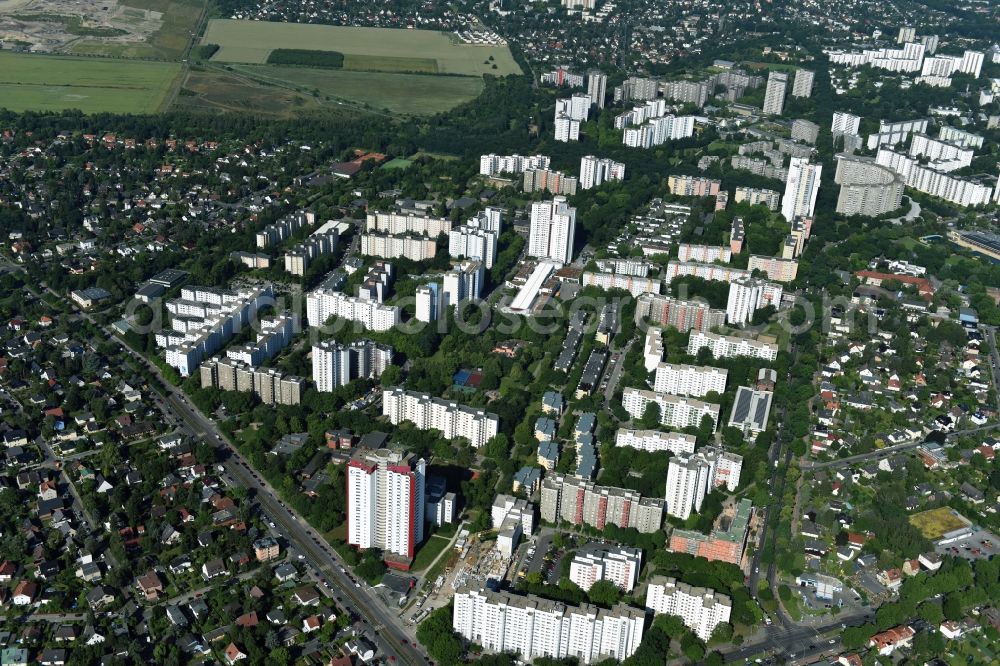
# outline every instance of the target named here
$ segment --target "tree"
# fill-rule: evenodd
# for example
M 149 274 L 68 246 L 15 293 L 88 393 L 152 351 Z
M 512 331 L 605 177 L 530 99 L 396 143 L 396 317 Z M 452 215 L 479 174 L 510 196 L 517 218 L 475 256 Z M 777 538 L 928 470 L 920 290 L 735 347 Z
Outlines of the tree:
M 656 428 L 660 425 L 661 417 L 661 409 L 658 403 L 652 402 L 645 407 L 639 423 L 640 427 L 647 429 L 652 429 Z
M 434 660 L 445 666 L 451 666 L 463 663 L 462 656 L 462 644 L 460 638 L 452 628 L 452 604 L 451 603 L 431 613 L 417 628 L 417 638 Z
M 386 387 L 396 386 L 402 382 L 402 371 L 398 366 L 390 365 L 383 372 L 380 378 L 380 382 L 381 386 Z
M 607 580 L 601 580 L 594 583 L 588 591 L 588 598 L 593 604 L 609 608 L 613 606 L 620 600 L 621 592 L 619 588 L 613 583 Z

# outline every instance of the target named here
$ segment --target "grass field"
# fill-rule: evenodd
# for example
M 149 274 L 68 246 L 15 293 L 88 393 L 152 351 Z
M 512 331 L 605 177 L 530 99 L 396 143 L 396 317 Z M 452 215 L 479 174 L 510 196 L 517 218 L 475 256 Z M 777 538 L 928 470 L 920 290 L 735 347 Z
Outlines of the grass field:
M 174 108 L 219 112 L 248 112 L 285 118 L 320 109 L 321 103 L 311 96 L 283 88 L 261 84 L 235 73 L 210 70 L 205 71 L 192 69 L 187 76 L 180 94 L 175 101 Z
M 234 73 L 242 73 L 265 82 L 295 87 L 304 93 L 318 90 L 321 99 L 328 97 L 367 106 L 375 110 L 418 115 L 427 115 L 444 111 L 478 96 L 483 88 L 483 80 L 473 77 L 445 76 L 430 76 L 411 74 L 378 73 L 265 65 L 232 65 Z
M 162 26 L 154 33 L 149 41 L 135 42 L 123 42 L 116 40 L 85 39 L 71 44 L 68 51 L 75 54 L 96 55 L 130 58 L 147 58 L 169 60 L 180 59 L 192 38 L 205 4 L 204 0 L 125 0 L 124 5 L 135 10 L 149 10 L 162 13 Z
M 522 72 L 506 47 L 482 46 L 459 43 L 446 33 L 433 31 L 264 22 L 221 19 L 212 19 L 201 42 L 217 44 L 221 47 L 212 61 L 263 64 L 272 49 L 287 48 L 337 51 L 345 54 L 345 69 L 400 72 L 420 72 L 480 76 L 486 73 L 502 76 Z
M 123 113 L 153 113 L 160 109 L 181 69 L 180 64 L 174 63 L 105 60 L 74 57 L 41 56 L 0 52 L 0 106 L 18 112 L 29 110 L 46 111 L 57 111 L 65 109 L 78 109 L 86 113 L 110 112 Z
M 405 169 L 409 167 L 412 163 L 411 161 L 403 158 L 395 158 L 384 164 L 381 168 L 387 170 L 401 169 Z
M 925 538 L 933 541 L 938 539 L 946 533 L 965 527 L 971 523 L 948 507 L 940 507 L 915 514 L 909 517 L 911 524 L 919 529 Z
M 450 543 L 450 539 L 435 535 L 427 539 L 416 554 L 411 568 L 415 571 L 422 571 L 431 565 L 438 555 L 444 551 Z

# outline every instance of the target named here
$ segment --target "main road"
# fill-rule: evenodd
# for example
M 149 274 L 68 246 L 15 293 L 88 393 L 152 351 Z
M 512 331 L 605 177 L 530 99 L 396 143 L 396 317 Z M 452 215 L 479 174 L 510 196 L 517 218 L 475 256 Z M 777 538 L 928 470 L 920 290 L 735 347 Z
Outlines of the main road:
M 230 446 L 213 421 L 200 412 L 183 393 L 161 378 L 156 366 L 130 348 L 121 340 L 113 336 L 130 353 L 143 361 L 160 379 L 167 393 L 164 400 L 169 410 L 182 421 L 189 433 L 222 450 L 225 458 L 222 464 L 226 472 L 240 485 L 254 491 L 254 499 L 274 522 L 277 529 L 299 553 L 331 583 L 337 600 L 345 609 L 363 619 L 372 628 L 370 634 L 386 658 L 413 665 L 429 661 L 414 643 L 398 618 L 386 609 L 380 599 L 362 582 L 349 576 L 339 554 L 290 506 L 285 504 L 276 490 L 252 467 L 235 447 Z
M 333 594 L 341 607 L 361 619 L 371 630 L 368 634 L 388 661 L 398 661 L 412 666 L 431 662 L 407 632 L 400 619 L 388 610 L 366 584 L 351 577 L 338 553 L 303 518 L 281 500 L 278 492 L 250 466 L 241 453 L 226 440 L 213 421 L 200 412 L 183 393 L 162 377 L 158 367 L 143 355 L 136 352 L 110 327 L 102 327 L 85 311 L 81 315 L 100 328 L 126 352 L 145 364 L 164 388 L 165 396 L 158 403 L 168 419 L 182 423 L 189 434 L 202 439 L 223 452 L 223 466 L 226 472 L 243 487 L 254 491 L 254 499 L 265 513 L 273 520 L 277 529 L 300 554 L 331 583 L 332 592 L 322 585 L 322 594 Z M 11 265 L 13 269 L 24 271 L 23 267 Z M 42 285 L 61 300 L 60 295 Z

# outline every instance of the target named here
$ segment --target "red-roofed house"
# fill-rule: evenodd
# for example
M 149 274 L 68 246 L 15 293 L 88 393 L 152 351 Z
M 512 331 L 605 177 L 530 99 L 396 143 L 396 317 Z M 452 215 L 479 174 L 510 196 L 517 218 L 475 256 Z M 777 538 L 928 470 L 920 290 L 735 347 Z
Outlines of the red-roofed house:
M 910 647 L 915 632 L 910 626 L 900 625 L 875 635 L 869 640 L 869 646 L 877 650 L 880 656 L 889 656 L 896 648 Z

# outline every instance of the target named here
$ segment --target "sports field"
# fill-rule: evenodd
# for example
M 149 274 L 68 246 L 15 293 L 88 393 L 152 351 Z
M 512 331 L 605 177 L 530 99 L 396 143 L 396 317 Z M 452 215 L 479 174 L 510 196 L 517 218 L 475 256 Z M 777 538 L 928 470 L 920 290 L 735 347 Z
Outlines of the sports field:
M 367 106 L 374 110 L 409 115 L 428 115 L 444 111 L 477 97 L 482 91 L 484 83 L 481 78 L 466 76 L 428 76 L 416 74 L 365 72 L 271 65 L 232 65 L 234 73 L 244 74 L 264 83 L 292 87 L 303 93 L 318 91 L 322 102 L 328 97 L 335 103 L 339 100 Z
M 919 529 L 925 538 L 934 541 L 940 538 L 947 533 L 970 525 L 969 521 L 949 507 L 940 507 L 915 514 L 909 517 L 911 524 Z
M 502 76 L 521 72 L 506 46 L 484 46 L 463 44 L 447 33 L 434 31 L 321 25 L 221 19 L 212 19 L 202 39 L 202 44 L 217 44 L 222 48 L 212 57 L 213 61 L 258 64 L 265 63 L 271 50 L 277 48 L 337 51 L 345 55 L 344 70 L 434 73 L 479 76 L 486 73 Z
M 166 63 L 20 54 L 0 52 L 0 106 L 16 112 L 29 110 L 44 111 L 57 111 L 65 109 L 78 109 L 86 113 L 112 112 L 119 113 L 151 113 L 159 111 L 181 69 L 180 63 Z

